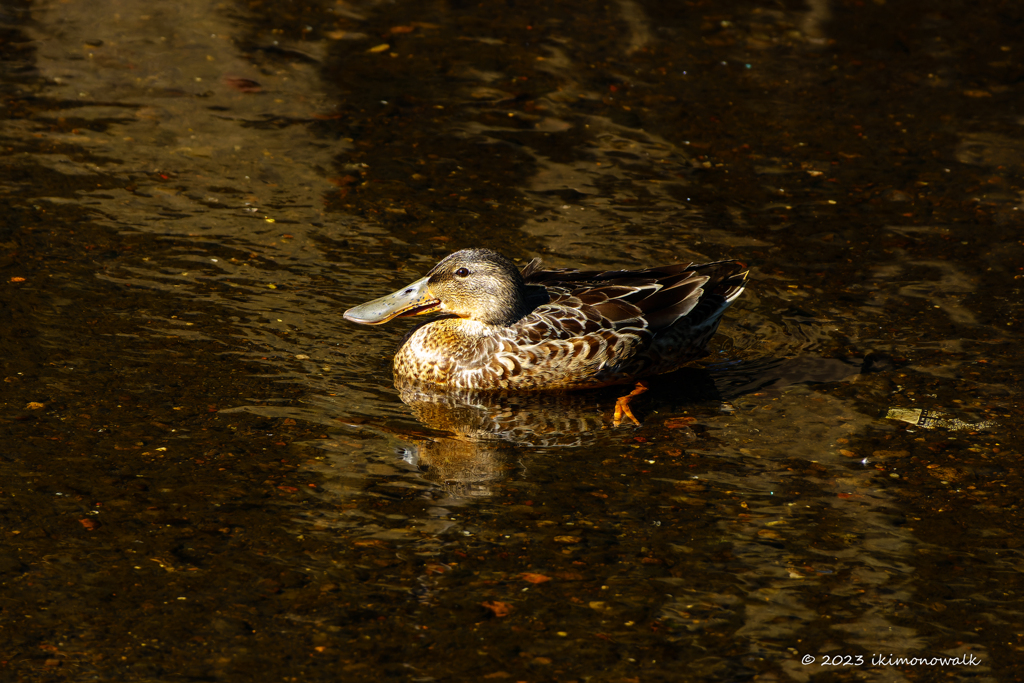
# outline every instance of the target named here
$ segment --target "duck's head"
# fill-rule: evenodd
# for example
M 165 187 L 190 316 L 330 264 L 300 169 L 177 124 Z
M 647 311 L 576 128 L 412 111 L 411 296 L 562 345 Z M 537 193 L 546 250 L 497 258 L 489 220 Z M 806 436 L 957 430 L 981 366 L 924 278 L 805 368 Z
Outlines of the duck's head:
M 362 324 L 382 324 L 396 317 L 432 313 L 444 313 L 488 324 L 504 326 L 512 325 L 528 312 L 522 275 L 512 262 L 496 252 L 486 249 L 466 249 L 449 255 L 428 272 L 426 276 L 391 294 L 347 310 L 343 316 L 349 321 Z

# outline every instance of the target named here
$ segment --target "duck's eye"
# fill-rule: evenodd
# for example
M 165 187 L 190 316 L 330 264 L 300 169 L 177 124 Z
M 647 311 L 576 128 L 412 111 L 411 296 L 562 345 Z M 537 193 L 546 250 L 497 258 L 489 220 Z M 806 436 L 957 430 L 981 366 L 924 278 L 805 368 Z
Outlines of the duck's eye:
M 468 269 L 463 266 L 455 271 L 455 275 L 460 278 L 468 277 L 470 273 Z

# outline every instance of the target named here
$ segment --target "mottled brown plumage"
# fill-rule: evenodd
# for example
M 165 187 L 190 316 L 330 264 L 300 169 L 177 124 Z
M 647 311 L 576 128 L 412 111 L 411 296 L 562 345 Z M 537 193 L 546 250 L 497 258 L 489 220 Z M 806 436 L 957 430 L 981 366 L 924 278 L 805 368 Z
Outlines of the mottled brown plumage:
M 346 311 L 345 318 L 362 324 L 379 324 L 398 316 L 434 312 L 448 314 L 413 331 L 394 358 L 395 372 L 400 378 L 454 389 L 487 390 L 546 390 L 591 388 L 625 383 L 674 370 L 703 355 L 705 346 L 718 327 L 722 313 L 742 291 L 748 274 L 742 262 L 726 261 L 704 264 L 679 264 L 634 271 L 539 270 L 536 259 L 520 272 L 509 260 L 491 250 L 475 249 L 456 252 L 445 258 L 422 279 L 397 292 Z

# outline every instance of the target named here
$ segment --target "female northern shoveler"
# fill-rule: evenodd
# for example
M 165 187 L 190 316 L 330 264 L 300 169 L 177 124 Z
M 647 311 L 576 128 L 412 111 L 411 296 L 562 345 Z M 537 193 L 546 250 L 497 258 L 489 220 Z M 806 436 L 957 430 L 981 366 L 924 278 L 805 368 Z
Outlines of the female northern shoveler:
M 419 328 L 409 336 L 394 358 L 395 373 L 402 379 L 462 390 L 558 390 L 592 388 L 625 383 L 674 370 L 704 354 L 704 347 L 717 329 L 722 313 L 743 290 L 747 276 L 746 265 L 734 260 L 703 264 L 678 264 L 633 271 L 540 270 L 537 258 L 520 271 L 506 258 L 488 249 L 469 249 L 450 254 L 420 279 L 391 294 L 345 311 L 344 318 L 360 324 L 380 324 L 397 317 L 434 312 L 446 315 Z M 636 422 L 622 399 L 616 407 L 616 425 L 623 411 Z

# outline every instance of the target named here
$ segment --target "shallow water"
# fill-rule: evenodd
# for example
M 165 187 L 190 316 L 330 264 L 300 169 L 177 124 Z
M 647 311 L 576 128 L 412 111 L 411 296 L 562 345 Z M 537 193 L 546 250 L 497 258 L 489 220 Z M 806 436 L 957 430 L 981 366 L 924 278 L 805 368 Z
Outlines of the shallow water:
M 581 11 L 577 4 L 241 3 L 9 2 L 0 12 L 3 165 L 0 255 L 3 373 L 0 455 L 2 653 L 0 667 L 13 680 L 794 680 L 1014 680 L 1020 676 L 1022 617 L 1020 488 L 1021 290 L 1023 275 L 1020 8 L 1009 3 L 974 9 L 955 3 L 666 3 L 626 0 Z M 616 390 L 461 401 L 396 389 L 389 361 L 411 322 L 359 328 L 342 320 L 341 311 L 412 281 L 448 252 L 473 245 L 494 248 L 519 261 L 603 269 L 736 257 L 753 265 L 752 285 L 728 313 L 706 361 L 662 379 L 635 404 L 642 427 L 611 427 Z M 969 664 L 895 663 L 878 657 L 968 657 Z

